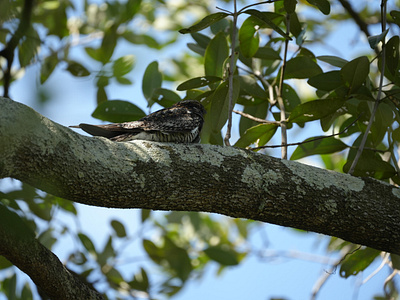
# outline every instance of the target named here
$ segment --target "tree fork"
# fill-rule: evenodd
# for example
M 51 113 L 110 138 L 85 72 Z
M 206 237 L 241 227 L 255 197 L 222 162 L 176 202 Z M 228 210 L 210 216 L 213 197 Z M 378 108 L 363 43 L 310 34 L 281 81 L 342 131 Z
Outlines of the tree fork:
M 73 201 L 93 206 L 123 208 L 142 208 L 158 210 L 197 211 L 218 213 L 237 218 L 246 218 L 325 234 L 392 253 L 400 254 L 400 189 L 387 183 L 370 178 L 359 178 L 290 161 L 279 159 L 242 149 L 212 145 L 174 144 L 139 141 L 131 143 L 116 143 L 103 138 L 83 136 L 42 116 L 30 108 L 7 98 L 0 98 L 0 178 L 10 177 L 20 180 L 44 191 Z

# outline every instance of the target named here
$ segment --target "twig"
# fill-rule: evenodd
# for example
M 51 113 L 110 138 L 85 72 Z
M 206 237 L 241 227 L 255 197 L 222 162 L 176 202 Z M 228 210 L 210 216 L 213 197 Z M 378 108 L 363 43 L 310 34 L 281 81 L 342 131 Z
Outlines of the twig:
M 238 13 L 240 13 L 244 11 L 246 9 L 253 6 L 264 4 L 273 3 L 281 0 L 268 0 L 270 1 L 265 1 L 257 3 L 254 3 L 246 6 L 239 10 Z
M 283 99 L 283 84 L 287 58 L 288 46 L 289 40 L 285 38 L 284 58 L 282 63 L 281 74 L 279 82 L 279 88 L 277 92 L 277 99 L 280 110 L 281 130 L 281 144 L 282 142 L 281 155 L 282 159 L 287 159 L 287 134 L 286 117 L 286 113 L 284 104 Z M 290 31 L 290 15 L 286 13 L 286 34 L 289 35 Z
M 367 278 L 363 280 L 362 284 L 364 284 L 366 283 L 377 274 L 379 273 L 379 272 L 387 263 L 389 261 L 390 253 L 385 253 L 385 254 L 380 265 L 380 266 L 377 267 Z
M 355 157 L 349 170 L 348 174 L 353 174 L 356 166 L 363 151 L 366 141 L 368 134 L 372 126 L 373 121 L 374 121 L 377 110 L 380 103 L 382 92 L 385 68 L 385 61 L 386 45 L 385 40 L 382 40 L 382 51 L 381 53 L 382 57 L 380 75 L 379 87 L 373 110 L 367 127 L 362 139 Z M 381 3 L 382 33 L 386 30 L 386 0 L 382 0 Z
M 233 112 L 251 120 L 261 123 L 268 124 L 275 124 L 279 126 L 280 126 L 281 122 L 275 121 L 271 121 L 255 117 L 249 114 L 245 113 L 241 111 L 233 110 Z
M 230 146 L 229 140 L 231 136 L 232 120 L 232 113 L 234 104 L 233 101 L 233 79 L 235 68 L 236 63 L 235 56 L 236 41 L 237 19 L 238 17 L 236 0 L 233 1 L 234 4 L 233 21 L 232 27 L 231 54 L 229 66 L 229 85 L 228 94 L 229 100 L 228 121 L 227 130 L 226 134 L 224 138 L 224 142 L 226 146 Z
M 276 148 L 281 147 L 296 146 L 307 143 L 314 142 L 314 141 L 323 139 L 336 136 L 341 134 L 347 131 L 350 127 L 356 123 L 361 116 L 363 114 L 360 114 L 352 123 L 347 126 L 341 131 L 337 133 L 326 136 L 322 136 L 314 138 L 310 140 L 301 142 L 293 143 L 282 145 L 269 145 L 252 148 L 249 149 L 253 150 L 257 150 L 267 148 Z
M 347 245 L 349 246 L 343 248 L 341 251 L 343 254 L 328 271 L 325 272 L 318 280 L 314 286 L 312 290 L 311 300 L 315 300 L 317 295 L 317 294 L 330 276 L 331 275 L 335 273 L 338 266 L 350 255 L 361 249 L 361 245 L 354 250 L 350 252 L 349 252 L 351 245 Z
M 5 48 L 0 51 L 0 55 L 6 59 L 7 63 L 7 67 L 4 73 L 4 81 L 3 85 L 4 89 L 4 94 L 3 92 L 4 97 L 9 97 L 9 90 L 11 82 L 11 70 L 14 59 L 14 53 L 16 48 L 30 26 L 31 16 L 33 8 L 33 0 L 25 0 L 22 10 L 19 24 L 17 29 L 14 34 L 8 42 Z

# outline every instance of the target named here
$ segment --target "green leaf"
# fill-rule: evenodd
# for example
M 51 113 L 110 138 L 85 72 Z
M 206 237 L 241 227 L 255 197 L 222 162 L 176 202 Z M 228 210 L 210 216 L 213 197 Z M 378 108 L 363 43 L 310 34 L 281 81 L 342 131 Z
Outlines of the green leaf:
M 117 32 L 118 26 L 119 25 L 115 24 L 109 28 L 105 31 L 104 35 L 100 49 L 100 61 L 104 64 L 108 63 L 109 62 L 111 58 L 117 43 L 118 36 Z
M 149 209 L 141 209 L 141 220 L 143 224 L 148 218 L 149 218 L 152 211 Z
M 129 283 L 130 287 L 136 290 L 148 292 L 150 286 L 148 276 L 146 272 L 142 267 L 139 272 L 135 274 L 132 281 L 130 282 Z
M 286 68 L 284 76 L 287 79 L 295 78 L 302 79 L 309 78 L 317 75 L 322 73 L 322 69 L 315 63 L 313 59 L 307 56 L 298 56 L 291 59 L 287 62 Z
M 245 113 L 250 114 L 250 115 L 261 119 L 265 119 L 266 118 L 269 106 L 269 102 L 268 101 L 264 101 L 257 105 L 252 105 L 244 106 L 243 111 Z M 252 127 L 261 124 L 248 118 L 241 116 L 240 118 L 239 127 L 239 132 L 241 137 L 245 132 L 247 130 Z
M 81 64 L 75 61 L 68 61 L 67 71 L 69 71 L 73 76 L 78 77 L 82 77 L 89 76 L 90 74 L 90 72 Z
M 390 12 L 390 14 L 392 17 L 394 22 L 399 26 L 400 26 L 400 11 L 396 11 L 394 10 Z
M 193 268 L 187 250 L 177 246 L 171 239 L 165 238 L 165 243 L 163 249 L 164 250 L 165 258 L 168 262 L 169 266 L 175 271 L 177 276 L 183 281 L 187 280 Z
M 122 35 L 122 37 L 126 39 L 129 42 L 133 44 L 137 44 L 141 45 L 141 44 L 145 45 L 150 48 L 156 49 L 160 49 L 161 45 L 152 37 L 148 35 L 144 34 L 136 34 L 130 31 L 125 30 Z
M 234 145 L 236 147 L 244 148 L 254 143 L 256 144 L 256 147 L 262 146 L 264 145 L 272 138 L 276 131 L 279 126 L 275 124 L 260 124 L 247 129 L 245 132 Z
M 192 37 L 201 48 L 206 49 L 211 40 L 211 38 L 206 35 L 199 33 L 196 32 L 191 34 Z
M 200 77 L 196 77 L 188 80 L 180 84 L 177 88 L 178 91 L 181 91 L 193 89 L 209 85 L 212 83 L 217 82 L 222 80 L 222 78 L 221 77 L 213 76 L 202 76 Z
M 0 256 L 0 270 L 3 270 L 13 266 L 14 265 L 3 256 Z
M 308 0 L 306 1 L 312 5 L 316 6 L 323 14 L 328 15 L 330 14 L 330 4 L 328 0 Z
M 342 58 L 335 56 L 317 56 L 316 58 L 333 66 L 335 66 L 341 68 L 347 63 L 348 63 L 348 61 Z
M 268 12 L 264 12 L 253 9 L 249 9 L 242 12 L 253 16 L 264 22 L 267 25 L 282 36 L 291 41 L 291 37 L 284 32 L 280 27 L 275 24 L 272 20 L 278 16 L 279 16 L 279 14 Z M 282 19 L 283 21 L 283 17 L 282 15 Z
M 349 147 L 340 140 L 333 137 L 326 137 L 320 136 L 324 138 L 310 142 L 306 141 L 312 140 L 319 137 L 314 137 L 306 139 L 301 145 L 299 145 L 293 153 L 290 159 L 293 160 L 297 160 L 309 156 L 319 154 L 325 154 L 339 152 Z
M 289 85 L 284 83 L 282 93 L 282 95 L 286 112 L 292 112 L 294 108 L 301 104 L 301 100 L 297 93 L 295 89 Z
M 297 0 L 285 0 L 283 1 L 284 7 L 285 9 L 288 14 L 291 14 L 295 12 L 295 9 L 297 4 Z
M 133 68 L 135 60 L 133 55 L 125 55 L 127 56 L 123 56 L 114 61 L 112 67 L 113 71 L 113 75 L 116 77 L 121 77 L 129 73 Z
M 25 37 L 20 44 L 17 49 L 18 49 L 18 57 L 21 67 L 24 67 L 30 65 L 38 51 L 40 46 L 41 46 L 41 39 L 36 30 L 31 26 L 25 33 Z
M 319 74 L 310 78 L 307 82 L 308 82 L 308 84 L 320 90 L 327 91 L 331 91 L 337 88 L 343 84 L 342 77 L 341 79 L 340 71 L 337 70 Z
M 245 57 L 253 57 L 257 51 L 259 47 L 260 38 L 259 36 L 258 29 L 260 28 L 258 24 L 260 20 L 255 17 L 251 16 L 245 20 L 239 30 L 239 37 L 240 49 L 242 53 Z
M 399 59 L 400 61 L 399 54 L 399 36 L 394 36 L 387 42 L 386 46 L 386 50 L 385 54 L 386 64 L 387 69 L 391 74 L 394 77 L 399 76 L 398 72 L 399 66 Z
M 162 259 L 162 252 L 152 241 L 145 239 L 143 239 L 143 247 L 146 252 L 152 260 L 156 263 L 160 263 Z
M 259 98 L 263 100 L 268 100 L 268 96 L 266 91 L 258 85 L 257 81 L 253 76 L 249 75 L 243 75 L 238 77 L 240 84 L 240 90 L 241 94 L 246 94 Z
M 206 76 L 212 76 L 223 77 L 224 73 L 224 63 L 227 58 L 229 54 L 229 50 L 227 40 L 224 34 L 220 32 L 211 40 L 206 50 L 204 59 L 205 73 Z
M 257 58 L 259 58 L 267 60 L 282 60 L 278 52 L 273 49 L 269 47 L 259 47 L 257 51 L 253 56 Z
M 389 162 L 383 161 L 380 155 L 369 149 L 364 149 L 357 164 L 353 174 L 354 176 L 365 177 L 372 177 L 378 179 L 386 179 L 393 176 L 397 173 L 394 168 Z M 346 163 L 343 167 L 343 171 L 347 174 L 354 159 L 355 151 L 349 151 L 349 157 Z M 356 146 L 356 143 L 353 145 Z
M 351 93 L 356 92 L 363 84 L 367 78 L 369 73 L 369 68 L 370 66 L 368 58 L 366 56 L 362 56 L 355 59 L 345 64 L 341 70 L 340 70 L 342 78 L 345 83 L 349 88 Z
M 231 266 L 240 264 L 239 263 L 238 254 L 233 249 L 226 245 L 220 245 L 216 246 L 211 246 L 204 250 L 204 253 L 211 259 L 217 262 L 222 265 L 227 266 Z
M 41 84 L 45 83 L 50 76 L 53 72 L 59 61 L 58 62 L 58 58 L 56 54 L 54 54 L 45 58 L 45 59 L 41 66 L 40 75 L 40 82 Z
M 35 234 L 25 221 L 17 214 L 9 209 L 4 205 L 0 202 L 0 226 L 3 230 L 7 230 L 10 234 L 14 235 L 16 238 L 24 240 L 30 240 L 34 238 Z
M 206 121 L 211 127 L 213 132 L 216 133 L 220 131 L 226 122 L 228 118 L 229 100 L 228 86 L 228 82 L 224 80 L 217 88 L 214 92 L 209 98 L 211 104 L 209 112 L 206 115 Z M 233 94 L 233 98 L 234 104 L 238 96 L 239 92 L 240 85 L 238 80 L 235 77 L 233 87 L 234 89 Z
M 228 16 L 229 14 L 221 12 L 219 12 L 207 16 L 204 18 L 199 22 L 194 25 L 193 25 L 188 28 L 183 29 L 179 30 L 179 33 L 183 34 L 196 32 L 204 29 Z
M 115 232 L 118 237 L 123 238 L 121 237 L 126 237 L 127 234 L 126 233 L 125 227 L 122 223 L 117 220 L 112 220 L 111 223 L 111 225 Z
M 328 98 L 330 99 L 317 100 L 311 101 L 301 104 L 294 108 L 289 118 L 289 122 L 298 123 L 302 123 L 320 119 L 336 111 L 344 105 L 345 101 L 342 99 Z
M 356 275 L 360 272 L 364 270 L 380 255 L 381 251 L 370 248 L 366 248 L 357 251 L 354 253 L 346 257 L 340 268 L 340 276 L 346 278 Z
M 92 117 L 105 121 L 113 122 L 117 123 L 131 121 L 140 119 L 146 115 L 140 108 L 133 104 L 129 102 L 121 100 L 111 100 L 100 103 L 94 112 L 93 111 Z
M 93 255 L 96 255 L 96 251 L 93 243 L 89 237 L 82 233 L 78 233 L 78 236 L 82 244 L 87 251 Z
M 151 100 L 155 103 L 157 103 L 164 107 L 169 107 L 182 100 L 181 99 L 180 96 L 174 92 L 170 90 L 162 88 L 157 88 L 159 89 L 154 90 Z
M 143 78 L 142 87 L 143 94 L 149 103 L 149 107 L 150 106 L 152 105 L 151 100 L 154 90 L 161 88 L 162 80 L 162 75 L 160 71 L 158 69 L 158 63 L 157 61 L 153 61 L 153 62 L 149 64 L 145 71 Z
M 370 36 L 368 37 L 368 41 L 372 49 L 375 49 L 380 42 L 384 40 L 389 30 L 390 29 L 386 29 L 386 30 L 382 32 L 382 33 L 378 35 Z
M 400 270 L 400 255 L 395 254 L 391 253 L 390 255 L 393 267 L 393 269 Z

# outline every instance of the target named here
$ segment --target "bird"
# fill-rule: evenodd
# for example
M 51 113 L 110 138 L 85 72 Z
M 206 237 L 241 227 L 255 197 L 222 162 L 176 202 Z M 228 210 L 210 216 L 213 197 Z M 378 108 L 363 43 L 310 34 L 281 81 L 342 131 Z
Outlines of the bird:
M 101 136 L 116 142 L 127 142 L 135 140 L 143 140 L 160 142 L 183 143 L 198 143 L 200 140 L 200 133 L 203 126 L 206 110 L 200 102 L 195 100 L 183 100 L 168 108 L 165 108 L 154 112 L 136 121 L 120 123 L 115 123 L 103 125 L 94 125 L 83 123 L 69 127 L 75 128 L 79 128 L 94 136 Z

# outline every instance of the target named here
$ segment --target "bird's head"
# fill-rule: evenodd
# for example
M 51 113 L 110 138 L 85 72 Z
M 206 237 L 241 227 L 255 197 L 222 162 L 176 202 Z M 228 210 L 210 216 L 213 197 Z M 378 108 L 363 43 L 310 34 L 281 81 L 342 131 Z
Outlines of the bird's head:
M 192 112 L 197 114 L 203 117 L 204 114 L 206 114 L 206 111 L 202 104 L 198 101 L 194 100 L 184 100 L 179 102 L 174 105 L 176 107 L 182 107 L 186 108 Z

